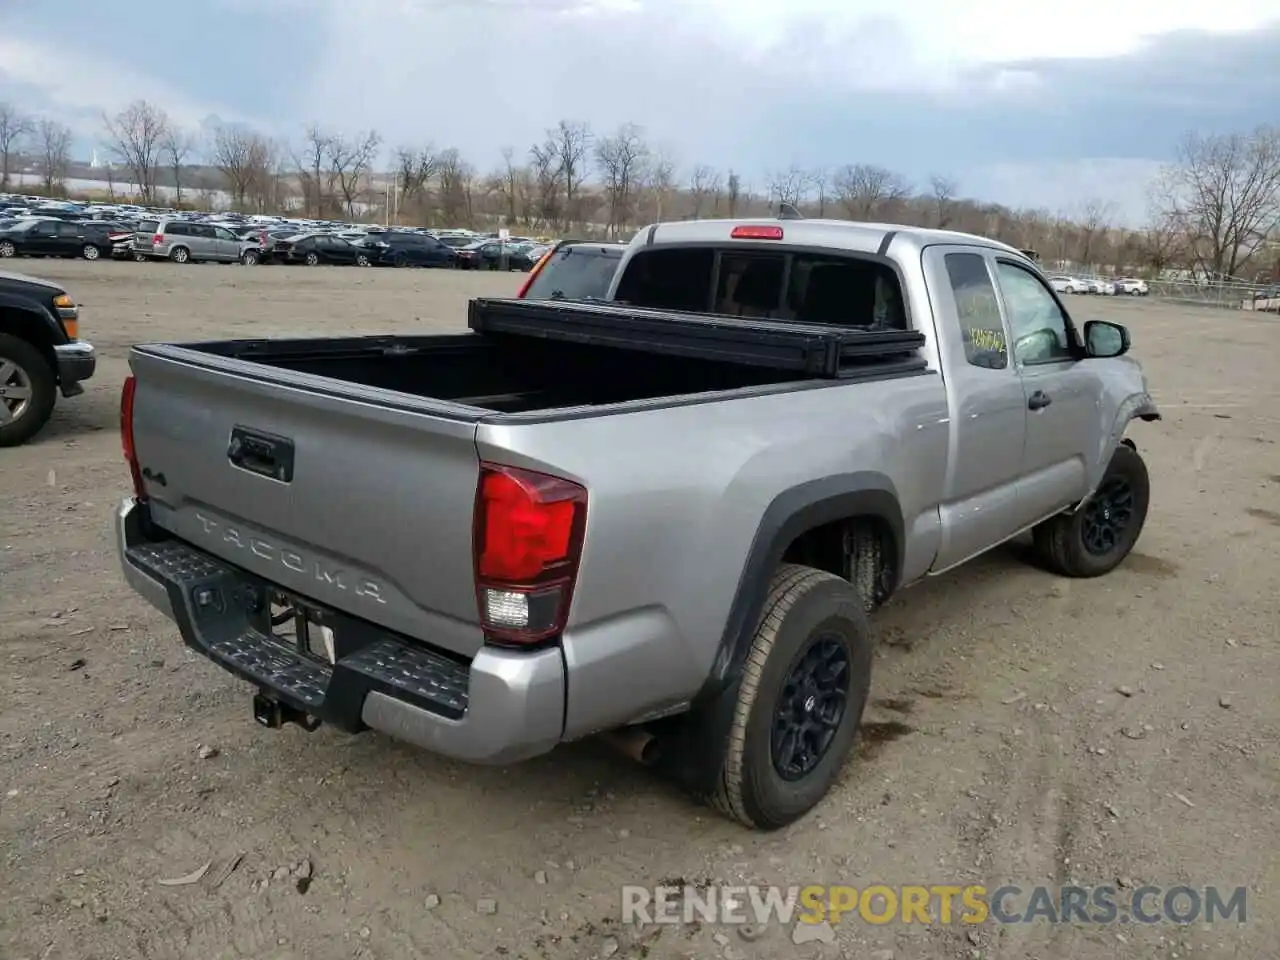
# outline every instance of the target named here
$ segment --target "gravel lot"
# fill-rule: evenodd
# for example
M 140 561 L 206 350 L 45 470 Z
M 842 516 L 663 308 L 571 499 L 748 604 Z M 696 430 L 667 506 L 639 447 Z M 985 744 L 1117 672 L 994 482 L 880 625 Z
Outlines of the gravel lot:
M 1274 956 L 1280 883 L 1280 565 L 1280 323 L 1239 313 L 1198 311 L 1151 302 L 1074 299 L 1077 314 L 1128 322 L 1167 418 L 1132 430 L 1153 474 L 1153 510 L 1137 552 L 1112 576 L 1091 582 L 1060 581 L 1025 564 L 1015 546 L 900 595 L 877 619 L 883 639 L 864 741 L 840 786 L 814 816 L 777 835 L 750 834 L 700 808 L 600 743 L 577 744 L 515 769 L 472 769 L 417 752 L 374 734 L 262 730 L 251 721 L 249 688 L 181 647 L 176 630 L 125 589 L 109 536 L 109 513 L 129 487 L 115 424 L 128 347 L 135 341 L 460 328 L 469 296 L 514 292 L 518 274 L 27 261 L 13 266 L 62 281 L 84 306 L 83 332 L 100 350 L 99 374 L 32 445 L 0 452 L 0 904 L 0 958 L 91 958 L 710 957 L 991 958 L 1240 957 Z M 689 882 L 1012 884 L 1247 885 L 1247 924 L 876 926 L 854 919 L 837 926 L 837 942 L 797 944 L 781 925 L 749 940 L 734 928 L 620 926 L 620 885 Z M 160 885 L 211 862 L 199 883 Z

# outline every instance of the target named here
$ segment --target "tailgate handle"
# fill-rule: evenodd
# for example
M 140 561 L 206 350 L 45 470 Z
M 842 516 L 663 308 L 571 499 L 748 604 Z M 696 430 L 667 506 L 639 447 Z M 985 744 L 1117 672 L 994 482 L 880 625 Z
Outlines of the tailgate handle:
M 289 483 L 293 480 L 294 462 L 294 443 L 289 439 L 236 426 L 232 431 L 227 453 L 228 460 L 236 467 L 284 483 Z

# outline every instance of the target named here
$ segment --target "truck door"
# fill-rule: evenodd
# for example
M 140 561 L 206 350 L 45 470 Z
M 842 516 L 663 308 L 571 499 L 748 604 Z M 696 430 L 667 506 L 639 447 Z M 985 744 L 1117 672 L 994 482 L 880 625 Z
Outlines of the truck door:
M 1010 333 L 1012 361 L 1022 383 L 1027 409 L 1026 439 L 1023 450 L 1019 495 L 1026 524 L 1043 519 L 1080 500 L 1087 493 L 1088 464 L 1096 457 L 1101 432 L 1110 425 L 1101 424 L 1098 415 L 1101 384 L 1078 359 L 1076 335 L 1065 310 L 1047 283 L 1031 270 L 1013 260 L 996 257 L 996 276 Z
M 940 572 L 1012 536 L 1019 528 L 1018 481 L 1022 471 L 1027 412 L 1022 383 L 1009 358 L 1007 332 L 994 279 L 995 263 L 986 251 L 971 247 L 939 245 L 924 250 L 924 267 L 936 323 L 936 333 L 950 412 L 949 450 L 942 502 L 939 506 L 942 536 L 931 572 Z

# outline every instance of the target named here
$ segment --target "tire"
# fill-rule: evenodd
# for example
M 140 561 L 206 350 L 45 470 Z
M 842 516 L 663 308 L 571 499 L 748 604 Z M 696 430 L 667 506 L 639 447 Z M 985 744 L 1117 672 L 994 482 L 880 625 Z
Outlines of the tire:
M 188 249 L 182 246 L 177 246 L 172 249 L 169 256 L 172 261 L 176 263 L 183 264 L 190 262 L 190 253 Z
M 82 258 L 89 261 L 95 261 L 99 259 L 101 255 L 101 251 L 99 247 L 93 244 L 85 244 L 81 251 Z
M 1116 567 L 1129 555 L 1141 534 L 1149 508 L 1150 484 L 1145 460 L 1130 446 L 1122 442 L 1116 449 L 1094 496 L 1076 511 L 1057 515 L 1034 528 L 1033 539 L 1037 556 L 1047 569 L 1062 576 L 1077 578 L 1089 578 L 1104 575 Z M 1117 526 L 1116 516 L 1127 512 L 1127 517 Z M 1099 530 L 1110 530 L 1100 535 Z
M 143 254 L 139 253 L 134 253 L 133 256 L 134 261 L 139 263 L 143 263 L 147 262 L 150 258 Z
M 371 262 L 367 255 L 359 254 L 356 257 L 355 264 L 359 267 L 370 267 Z
M 717 811 L 753 829 L 776 830 L 801 818 L 824 798 L 840 771 L 858 733 L 870 686 L 873 646 L 862 599 L 849 581 L 810 567 L 784 563 L 773 576 L 761 618 L 736 693 L 732 720 L 710 803 Z M 794 681 L 794 672 L 810 657 L 833 650 L 844 664 L 837 686 L 844 702 L 834 726 L 827 730 L 825 746 L 815 752 L 816 762 L 786 778 L 775 761 L 775 727 Z M 816 692 L 806 697 L 803 716 L 813 709 Z
M 241 261 L 243 265 L 250 266 L 257 265 L 260 259 L 259 254 L 253 250 L 248 250 L 243 253 L 241 257 Z
M 308 252 L 305 256 L 305 265 L 310 266 L 315 266 L 319 264 L 319 256 L 314 252 Z
M 34 436 L 47 422 L 54 407 L 56 392 L 56 381 L 53 370 L 43 355 L 29 342 L 7 334 L 0 334 L 0 391 L 11 392 L 16 388 L 26 390 L 29 395 L 15 403 L 11 396 L 0 400 L 5 409 L 0 416 L 0 447 L 17 446 Z
M 16 247 L 11 241 L 5 240 L 0 242 L 0 258 L 10 258 L 15 257 L 17 252 Z

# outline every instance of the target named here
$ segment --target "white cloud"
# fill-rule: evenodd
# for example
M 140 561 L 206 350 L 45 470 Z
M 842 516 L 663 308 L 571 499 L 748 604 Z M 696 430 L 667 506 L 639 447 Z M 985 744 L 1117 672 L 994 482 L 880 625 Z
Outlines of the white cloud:
M 52 106 L 42 112 L 55 117 L 88 136 L 100 133 L 100 118 L 103 113 L 112 115 L 139 98 L 161 105 L 171 118 L 186 127 L 196 128 L 213 113 L 227 120 L 253 120 L 228 107 L 196 102 L 151 76 L 136 71 L 118 59 L 103 58 L 91 50 L 76 48 L 73 41 L 60 40 L 55 44 L 0 35 L 0 69 L 13 80 L 39 90 Z

